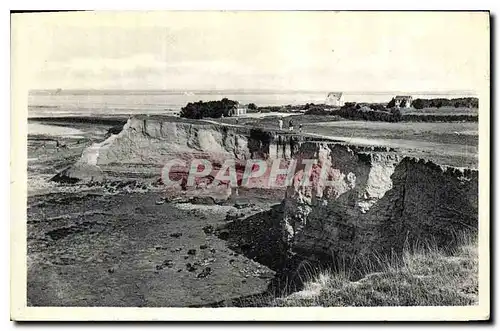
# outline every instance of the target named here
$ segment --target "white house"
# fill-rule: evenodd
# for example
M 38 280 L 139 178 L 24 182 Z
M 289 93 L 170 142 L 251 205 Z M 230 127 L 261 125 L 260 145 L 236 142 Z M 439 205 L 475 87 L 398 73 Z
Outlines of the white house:
M 329 92 L 326 99 L 326 104 L 330 106 L 338 106 L 340 107 L 344 105 L 344 97 L 342 92 Z
M 230 114 L 230 116 L 239 116 L 247 114 L 247 106 L 243 105 L 239 103 L 232 109 L 232 111 Z
M 412 96 L 396 96 L 394 99 L 395 103 L 395 107 L 404 108 L 410 108 L 411 104 L 413 100 Z

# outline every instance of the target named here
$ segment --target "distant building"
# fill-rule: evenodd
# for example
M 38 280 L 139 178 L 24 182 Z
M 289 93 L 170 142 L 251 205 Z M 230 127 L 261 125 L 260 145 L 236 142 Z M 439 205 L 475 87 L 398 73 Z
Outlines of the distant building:
M 410 108 L 411 104 L 413 100 L 412 96 L 397 96 L 394 98 L 395 106 L 395 107 L 404 108 Z
M 344 97 L 342 92 L 329 92 L 326 99 L 326 104 L 330 106 L 340 106 L 340 107 L 344 105 Z
M 245 106 L 241 104 L 238 103 L 231 111 L 230 114 L 230 116 L 239 116 L 247 114 L 247 110 L 248 110 L 247 106 Z

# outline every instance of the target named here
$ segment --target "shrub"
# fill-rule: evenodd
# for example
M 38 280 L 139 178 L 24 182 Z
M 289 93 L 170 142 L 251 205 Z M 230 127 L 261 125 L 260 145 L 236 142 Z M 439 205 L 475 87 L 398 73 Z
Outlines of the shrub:
M 416 109 L 421 109 L 425 108 L 425 103 L 423 99 L 415 99 L 412 104 L 412 106 Z
M 308 108 L 304 114 L 307 115 L 331 115 L 332 113 L 332 112 L 327 110 L 323 107 L 316 106 L 312 106 Z
M 225 98 L 219 101 L 211 101 L 205 102 L 201 101 L 193 103 L 189 103 L 181 109 L 180 117 L 195 119 L 200 119 L 204 117 L 219 118 L 223 116 L 230 116 L 232 110 L 239 104 L 235 101 Z
M 332 112 L 331 115 L 337 115 L 344 118 L 349 119 L 357 120 L 376 121 L 395 122 L 400 121 L 402 117 L 401 112 L 397 109 L 392 109 L 391 111 L 387 111 L 383 106 L 373 106 L 377 109 L 384 109 L 382 110 L 374 110 L 369 106 L 364 106 L 360 104 L 351 103 L 347 103 L 339 109 Z
M 450 107 L 461 108 L 478 108 L 479 104 L 478 98 L 472 97 L 466 97 L 464 98 L 458 98 L 450 99 L 442 98 L 428 99 L 424 99 L 418 98 L 413 101 L 412 105 L 415 109 L 432 108 Z
M 391 108 L 395 107 L 395 98 L 392 98 L 390 102 L 387 104 L 387 108 Z
M 255 103 L 252 103 L 248 104 L 248 110 L 253 110 L 251 111 L 257 110 L 257 107 Z

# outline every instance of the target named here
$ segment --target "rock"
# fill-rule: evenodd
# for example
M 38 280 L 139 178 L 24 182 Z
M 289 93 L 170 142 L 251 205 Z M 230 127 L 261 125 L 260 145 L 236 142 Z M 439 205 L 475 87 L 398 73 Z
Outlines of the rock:
M 205 244 L 201 244 L 203 245 L 200 245 L 200 249 L 207 249 L 208 247 L 209 246 Z
M 192 204 L 205 205 L 214 205 L 215 203 L 215 201 L 213 197 L 207 196 L 199 196 L 195 197 L 192 197 L 190 201 Z
M 114 268 L 109 268 L 108 271 L 108 273 L 114 273 L 115 272 Z
M 189 249 L 187 253 L 189 255 L 196 255 L 196 249 Z
M 186 267 L 189 272 L 193 272 L 197 270 L 197 267 L 194 265 L 190 263 L 188 263 L 187 262 Z
M 238 209 L 241 209 L 246 208 L 251 206 L 251 204 L 250 203 L 246 203 L 238 202 L 233 205 L 233 206 Z
M 163 261 L 162 266 L 165 266 L 170 268 L 173 267 L 174 263 L 171 259 L 170 259 Z
M 170 202 L 175 203 L 186 203 L 190 202 L 190 199 L 186 197 L 173 197 L 175 198 L 171 198 Z
M 87 183 L 104 182 L 104 176 L 102 170 L 98 167 L 94 165 L 82 163 L 77 163 L 63 170 L 50 179 L 56 182 L 69 184 L 82 183 Z
M 230 234 L 227 230 L 223 230 L 218 232 L 218 237 L 223 240 L 227 240 L 230 236 Z
M 201 273 L 197 275 L 197 278 L 204 278 L 211 274 L 212 270 L 210 267 L 207 267 L 203 269 Z
M 160 246 L 156 246 L 155 249 L 158 250 L 166 250 L 167 248 Z
M 208 225 L 204 227 L 203 226 L 203 230 L 205 234 L 212 234 L 214 231 L 214 227 L 212 225 Z
M 275 276 L 273 274 L 269 273 L 260 273 L 259 275 L 258 273 L 258 278 L 263 279 L 271 279 Z
M 177 238 L 183 235 L 182 234 L 181 232 L 176 232 L 169 235 L 172 237 Z
M 158 200 L 154 203 L 157 205 L 162 205 L 166 202 L 165 201 L 164 199 L 159 199 L 161 200 Z

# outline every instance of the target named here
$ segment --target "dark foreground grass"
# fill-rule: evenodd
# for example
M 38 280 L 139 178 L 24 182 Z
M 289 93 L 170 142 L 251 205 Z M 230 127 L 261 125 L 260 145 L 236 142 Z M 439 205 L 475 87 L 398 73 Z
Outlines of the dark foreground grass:
M 272 299 L 269 305 L 276 306 L 334 306 L 338 307 L 349 306 L 456 306 L 473 305 L 478 303 L 478 261 L 476 241 L 468 239 L 451 253 L 445 253 L 438 249 L 429 247 L 410 250 L 406 250 L 401 258 L 386 262 L 382 271 L 369 273 L 363 278 L 357 281 L 350 281 L 345 271 L 341 272 L 319 271 L 306 282 L 303 290 L 290 295 Z

